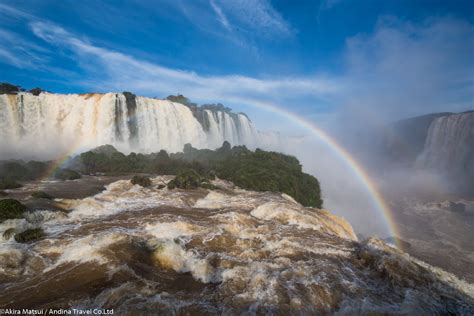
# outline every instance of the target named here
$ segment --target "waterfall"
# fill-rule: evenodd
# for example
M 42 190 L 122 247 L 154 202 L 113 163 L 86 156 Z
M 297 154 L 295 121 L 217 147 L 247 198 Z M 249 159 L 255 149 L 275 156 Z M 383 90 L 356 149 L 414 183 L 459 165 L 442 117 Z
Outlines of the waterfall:
M 166 100 L 141 97 L 126 93 L 86 94 L 69 94 L 65 95 L 45 93 L 35 96 L 29 93 L 7 94 L 0 95 L 0 159 L 21 157 L 54 158 L 72 151 L 82 151 L 109 143 L 124 152 L 135 151 L 145 153 L 155 152 L 163 149 L 169 152 L 181 151 L 185 143 L 191 143 L 194 147 L 215 149 L 227 140 L 233 145 L 255 146 L 258 133 L 246 115 L 212 110 L 201 110 L 206 118 L 206 127 L 199 121 L 189 107 Z
M 428 134 L 422 154 L 418 157 L 417 164 L 418 166 L 429 169 L 448 175 L 458 182 L 464 185 L 474 185 L 474 112 L 467 112 L 456 114 L 440 117 L 434 120 L 429 127 Z

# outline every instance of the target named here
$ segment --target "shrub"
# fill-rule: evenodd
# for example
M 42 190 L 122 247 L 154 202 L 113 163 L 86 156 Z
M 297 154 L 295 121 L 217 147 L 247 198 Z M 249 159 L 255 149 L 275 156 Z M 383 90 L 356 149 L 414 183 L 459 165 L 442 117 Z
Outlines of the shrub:
M 36 179 L 40 177 L 45 174 L 49 167 L 49 163 L 47 162 L 30 161 L 26 163 L 22 161 L 8 161 L 4 162 L 0 162 L 0 178 L 14 180 L 18 181 L 23 180 L 31 180 Z
M 58 169 L 54 174 L 54 178 L 64 180 L 73 180 L 81 178 L 81 175 L 77 172 L 73 170 L 69 169 Z
M 32 192 L 31 197 L 38 199 L 47 199 L 51 200 L 55 198 L 54 197 L 43 191 L 34 191 L 36 192 Z
M 178 173 L 174 179 L 168 183 L 168 188 L 171 189 L 177 188 L 184 189 L 194 189 L 200 187 L 203 180 L 201 177 L 195 170 L 191 169 L 187 169 Z
M 318 180 L 313 176 L 303 173 L 298 160 L 294 157 L 272 152 L 268 152 L 257 149 L 255 152 L 247 151 L 241 151 L 219 162 L 217 170 L 217 177 L 231 181 L 236 185 L 245 189 L 260 191 L 273 191 L 286 193 L 305 206 L 309 206 L 321 208 L 323 202 L 321 198 L 320 186 Z
M 4 200 L 0 200 L 0 222 L 2 222 L 8 219 L 16 219 L 21 218 L 23 217 L 23 213 L 26 209 L 26 206 L 25 206 L 18 201 L 14 199 L 2 199 Z
M 44 236 L 44 231 L 40 228 L 35 228 L 33 229 L 29 229 L 21 233 L 17 233 L 14 237 L 15 241 L 19 242 L 20 243 L 24 243 L 36 240 Z
M 152 184 L 152 182 L 150 178 L 144 176 L 136 175 L 131 179 L 131 183 L 134 185 L 138 185 L 137 184 L 143 187 L 150 187 Z
M 22 187 L 22 185 L 14 180 L 9 178 L 7 179 L 1 179 L 0 182 L 0 190 L 10 189 L 14 189 L 17 188 Z
M 35 87 L 37 88 L 34 88 L 28 91 L 31 93 L 35 96 L 39 96 L 43 91 L 41 88 Z
M 7 83 L 0 83 L 0 94 L 12 94 L 17 93 L 20 91 L 20 87 Z

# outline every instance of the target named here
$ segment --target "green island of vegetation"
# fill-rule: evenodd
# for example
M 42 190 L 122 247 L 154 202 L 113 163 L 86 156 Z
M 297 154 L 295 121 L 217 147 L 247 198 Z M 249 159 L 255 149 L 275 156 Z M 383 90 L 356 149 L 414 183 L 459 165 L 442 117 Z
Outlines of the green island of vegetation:
M 68 163 L 68 169 L 59 169 L 53 174 L 57 178 L 65 180 L 75 179 L 84 174 L 98 174 L 115 175 L 131 173 L 166 175 L 178 175 L 168 186 L 169 189 L 180 188 L 184 189 L 202 187 L 209 189 L 214 189 L 208 181 L 216 177 L 231 181 L 236 185 L 244 189 L 259 191 L 270 191 L 286 193 L 305 206 L 321 208 L 323 203 L 319 181 L 314 177 L 303 172 L 301 164 L 295 157 L 275 152 L 271 152 L 258 149 L 252 151 L 243 146 L 231 146 L 228 142 L 224 142 L 222 146 L 214 150 L 193 148 L 190 144 L 186 144 L 182 152 L 169 154 L 163 150 L 157 153 L 145 154 L 130 153 L 126 155 L 118 151 L 111 145 L 104 145 L 75 157 Z M 34 179 L 43 174 L 53 162 L 41 162 L 31 161 L 27 163 L 20 161 L 9 161 L 0 165 L 0 186 L 3 181 L 18 181 Z M 148 181 L 137 176 L 133 182 L 145 186 L 149 186 Z

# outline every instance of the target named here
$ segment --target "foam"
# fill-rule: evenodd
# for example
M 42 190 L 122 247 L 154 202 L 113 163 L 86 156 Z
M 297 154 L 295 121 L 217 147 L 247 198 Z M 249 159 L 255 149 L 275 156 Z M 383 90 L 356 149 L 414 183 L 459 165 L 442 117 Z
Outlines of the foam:
M 54 265 L 50 266 L 47 270 L 54 268 L 64 263 L 73 262 L 83 263 L 88 262 L 96 262 L 100 264 L 106 264 L 108 261 L 101 252 L 113 244 L 122 241 L 126 239 L 126 235 L 115 233 L 107 233 L 94 236 L 92 234 L 60 246 L 49 247 L 49 249 L 45 249 L 46 252 L 52 252 L 59 251 L 61 254 Z
M 78 220 L 84 218 L 90 218 L 107 216 L 130 210 L 139 210 L 166 205 L 176 207 L 183 207 L 187 205 L 187 202 L 183 200 L 179 194 L 172 194 L 166 189 L 158 190 L 155 186 L 148 188 L 143 187 L 139 185 L 134 185 L 128 180 L 120 180 L 107 185 L 106 190 L 94 196 L 79 200 L 68 201 L 62 202 L 71 209 L 70 218 Z M 154 185 L 169 181 L 169 177 L 160 176 L 153 179 Z
M 185 250 L 178 242 L 170 240 L 161 240 L 155 245 L 154 258 L 159 264 L 165 268 L 172 269 L 177 272 L 183 273 L 190 272 L 195 279 L 204 283 L 219 282 L 219 276 L 214 273 L 214 269 L 210 266 L 207 260 L 198 258 L 194 253 Z
M 175 222 L 158 222 L 151 224 L 145 224 L 145 231 L 157 238 L 162 239 L 170 239 L 172 240 L 179 237 L 187 236 L 191 236 L 196 233 L 199 227 L 182 221 Z

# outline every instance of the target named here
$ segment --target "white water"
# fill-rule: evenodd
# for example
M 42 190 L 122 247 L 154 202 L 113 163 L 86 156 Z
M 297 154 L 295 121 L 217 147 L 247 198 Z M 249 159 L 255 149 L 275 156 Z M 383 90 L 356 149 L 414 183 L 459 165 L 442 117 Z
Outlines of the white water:
M 471 164 L 474 157 L 474 112 L 472 113 L 464 113 L 440 117 L 436 119 L 431 123 L 423 152 L 418 160 L 426 167 L 439 168 L 445 170 L 461 167 L 465 167 Z
M 400 314 L 436 315 L 446 311 L 460 315 L 472 315 L 474 287 L 450 274 L 415 259 L 374 238 L 359 243 L 351 227 L 346 221 L 323 210 L 303 207 L 287 196 L 277 193 L 240 190 L 226 181 L 213 181 L 218 190 L 177 190 L 159 189 L 158 185 L 170 181 L 171 177 L 162 176 L 152 179 L 153 185 L 144 189 L 124 180 L 113 182 L 101 193 L 81 199 L 56 201 L 63 203 L 68 212 L 46 212 L 38 216 L 28 215 L 26 221 L 44 229 L 46 236 L 38 241 L 26 244 L 16 243 L 12 238 L 0 241 L 0 307 L 26 303 L 38 308 L 49 305 L 88 308 L 114 308 L 117 314 L 130 314 L 139 311 L 145 314 L 195 314 L 198 310 L 206 314 L 245 315 L 282 313 L 292 315 L 335 314 L 339 315 L 370 314 Z M 18 233 L 27 227 L 19 220 L 0 227 L 0 236 L 6 228 L 14 227 Z
M 474 112 L 467 112 L 445 116 L 435 119 L 429 127 L 428 134 L 422 154 L 417 158 L 417 166 L 434 171 L 439 174 L 447 177 L 454 186 L 460 186 L 460 188 L 455 188 L 455 191 L 466 192 L 472 192 L 474 184 Z
M 198 148 L 218 148 L 226 139 L 233 145 L 246 145 L 252 148 L 256 146 L 257 132 L 251 121 L 244 114 L 231 114 L 225 112 L 207 110 L 203 111 L 209 123 L 209 130 L 205 129 L 187 106 L 169 101 L 142 97 L 135 97 L 136 106 L 131 108 L 123 94 L 118 93 L 96 94 L 70 94 L 66 95 L 41 93 L 38 97 L 26 92 L 15 95 L 0 95 L 0 159 L 24 157 L 47 158 L 55 158 L 66 153 L 85 150 L 109 143 L 124 152 L 136 151 L 144 153 L 155 152 L 162 149 L 172 152 L 181 151 L 187 142 Z

